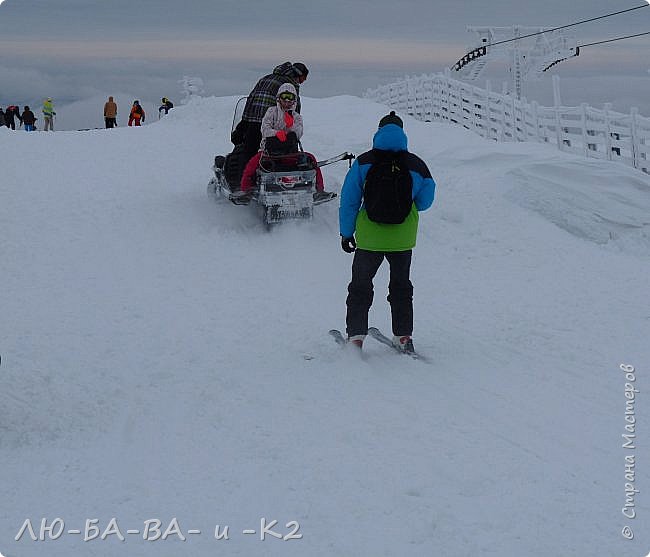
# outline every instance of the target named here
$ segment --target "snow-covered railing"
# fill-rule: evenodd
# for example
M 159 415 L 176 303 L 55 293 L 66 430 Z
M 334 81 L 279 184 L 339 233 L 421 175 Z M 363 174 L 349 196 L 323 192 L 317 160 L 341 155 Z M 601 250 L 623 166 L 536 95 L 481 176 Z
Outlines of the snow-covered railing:
M 535 141 L 556 144 L 560 150 L 600 159 L 622 162 L 650 174 L 650 118 L 640 116 L 637 109 L 633 108 L 629 114 L 615 113 L 607 103 L 602 111 L 584 104 L 577 107 L 563 107 L 558 101 L 554 107 L 544 107 L 535 102 L 528 103 L 525 99 L 519 100 L 512 96 L 491 91 L 489 85 L 484 89 L 451 78 L 448 72 L 444 74 L 425 75 L 417 77 L 408 77 L 401 81 L 369 90 L 364 96 L 424 121 L 439 121 L 458 124 L 488 139 L 500 141 Z

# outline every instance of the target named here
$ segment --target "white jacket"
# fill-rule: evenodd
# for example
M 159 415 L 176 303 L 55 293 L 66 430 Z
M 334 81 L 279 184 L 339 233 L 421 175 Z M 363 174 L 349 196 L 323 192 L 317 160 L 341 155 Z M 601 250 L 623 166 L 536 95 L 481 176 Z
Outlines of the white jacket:
M 285 121 L 285 112 L 277 100 L 275 106 L 268 108 L 262 120 L 261 127 L 261 131 L 262 139 L 260 145 L 260 150 L 264 150 L 265 146 L 265 138 L 275 136 L 277 131 L 282 130 L 287 132 L 294 131 L 299 141 L 303 134 L 303 123 L 302 116 L 295 111 L 296 102 L 293 102 L 289 111 L 293 115 L 294 121 L 292 127 L 287 127 Z M 290 84 L 283 84 L 279 89 L 277 95 L 283 92 L 290 92 L 296 94 L 295 88 Z

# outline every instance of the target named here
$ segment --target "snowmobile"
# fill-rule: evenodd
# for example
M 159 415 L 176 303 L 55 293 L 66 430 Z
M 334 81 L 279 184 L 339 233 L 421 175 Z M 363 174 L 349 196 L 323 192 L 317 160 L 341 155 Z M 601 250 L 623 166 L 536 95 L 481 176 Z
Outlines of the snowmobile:
M 226 156 L 218 155 L 214 158 L 213 170 L 215 175 L 210 181 L 207 188 L 208 195 L 216 199 L 225 198 L 237 205 L 247 205 L 252 201 L 259 211 L 263 222 L 267 227 L 288 220 L 303 220 L 313 218 L 313 207 L 329 201 L 336 197 L 335 193 L 324 195 L 316 191 L 316 167 L 348 159 L 350 165 L 355 156 L 348 152 L 317 162 L 302 150 L 300 143 L 294 153 L 275 151 L 271 148 L 267 149 L 260 158 L 255 177 L 255 186 L 250 195 L 242 195 L 239 183 L 243 168 L 241 154 L 244 145 L 236 144 L 233 152 Z M 237 127 L 235 122 L 240 104 L 247 97 L 242 97 L 237 104 L 231 132 L 231 139 L 235 136 Z

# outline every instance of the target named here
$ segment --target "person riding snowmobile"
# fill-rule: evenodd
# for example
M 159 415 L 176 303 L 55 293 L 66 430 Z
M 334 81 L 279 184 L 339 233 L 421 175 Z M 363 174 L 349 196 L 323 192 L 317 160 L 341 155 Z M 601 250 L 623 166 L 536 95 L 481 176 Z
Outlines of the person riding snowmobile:
M 260 79 L 249 94 L 245 105 L 241 120 L 231 137 L 233 144 L 243 144 L 242 159 L 242 167 L 258 150 L 262 138 L 260 126 L 263 118 L 269 108 L 275 106 L 279 88 L 285 84 L 290 84 L 295 88 L 296 99 L 295 112 L 300 113 L 299 87 L 307 79 L 308 71 L 307 67 L 301 63 L 293 63 L 287 61 L 275 67 L 272 73 L 265 76 Z
M 287 154 L 298 153 L 298 143 L 303 134 L 303 120 L 301 115 L 295 111 L 297 103 L 297 93 L 293 85 L 287 83 L 279 87 L 275 106 L 268 108 L 262 120 L 261 127 L 261 133 L 262 137 L 258 152 L 248 162 L 243 173 L 241 183 L 241 192 L 238 197 L 249 197 L 254 185 L 255 174 L 261 158 L 267 149 L 267 144 L 274 143 L 274 147 L 279 148 Z M 331 197 L 332 193 L 324 191 L 324 183 L 321 171 L 313 154 L 305 152 L 304 154 L 310 159 L 316 171 L 316 191 L 313 197 L 315 201 L 325 198 Z

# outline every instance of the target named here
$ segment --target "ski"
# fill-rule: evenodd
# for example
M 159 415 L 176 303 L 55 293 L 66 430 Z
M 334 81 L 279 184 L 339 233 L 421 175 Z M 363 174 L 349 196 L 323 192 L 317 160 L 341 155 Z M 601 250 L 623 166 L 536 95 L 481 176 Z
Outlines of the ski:
M 335 329 L 331 329 L 328 334 L 333 337 L 333 338 L 338 345 L 345 346 L 347 342 L 341 331 Z
M 228 198 L 233 204 L 238 205 L 249 205 L 252 198 L 252 193 L 244 192 L 240 190 L 229 195 Z
M 336 198 L 337 197 L 337 193 L 333 192 L 326 192 L 326 196 L 325 194 L 318 196 L 314 196 L 313 206 L 316 206 L 330 201 Z
M 340 154 L 322 161 L 317 161 L 317 166 L 320 167 L 327 165 L 344 160 L 348 160 L 350 161 L 355 158 L 354 154 L 348 152 L 344 152 Z
M 416 352 L 405 352 L 401 350 L 393 344 L 392 340 L 383 334 L 380 330 L 375 327 L 370 327 L 367 334 L 379 342 L 386 345 L 390 347 L 399 354 L 407 355 L 414 359 L 421 360 L 427 362 L 428 360 L 424 357 Z

